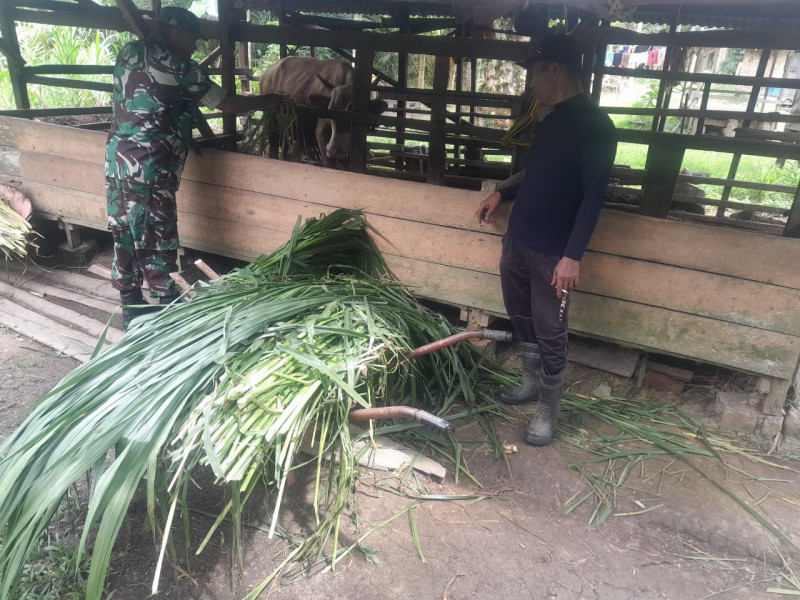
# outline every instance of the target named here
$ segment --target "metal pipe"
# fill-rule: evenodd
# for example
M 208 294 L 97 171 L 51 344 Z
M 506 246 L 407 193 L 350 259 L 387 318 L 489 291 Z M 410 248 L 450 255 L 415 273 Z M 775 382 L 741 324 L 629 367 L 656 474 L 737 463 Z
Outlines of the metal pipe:
M 363 409 L 357 409 L 350 412 L 349 421 L 365 421 L 377 419 L 409 419 L 417 422 L 436 433 L 443 435 L 449 435 L 453 430 L 448 421 L 420 409 L 406 406 L 388 406 Z M 487 339 L 504 342 L 512 342 L 512 336 L 511 332 L 483 329 L 471 330 L 458 333 L 420 347 L 412 351 L 399 360 L 404 361 L 424 355 L 461 341 L 469 339 Z
M 403 361 L 412 359 L 435 351 L 461 341 L 469 339 L 486 339 L 503 342 L 512 342 L 512 332 L 485 329 L 481 329 L 464 331 L 425 345 L 413 350 L 402 358 Z
M 399 418 L 413 420 L 421 424 L 436 433 L 443 435 L 448 435 L 453 429 L 449 422 L 441 418 L 420 409 L 406 406 L 390 406 L 386 407 L 380 407 L 354 410 L 349 413 L 349 421 L 366 421 L 376 419 L 395 419 Z

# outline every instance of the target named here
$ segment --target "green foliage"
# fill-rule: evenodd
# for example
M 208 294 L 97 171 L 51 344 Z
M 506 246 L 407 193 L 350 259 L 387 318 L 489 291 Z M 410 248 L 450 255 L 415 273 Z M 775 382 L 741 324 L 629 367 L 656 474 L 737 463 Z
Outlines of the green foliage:
M 732 48 L 728 50 L 728 54 L 721 64 L 721 73 L 727 75 L 736 75 L 736 69 L 743 59 L 745 54 L 745 50 L 740 48 Z
M 23 568 L 21 576 L 11 595 L 17 600 L 83 600 L 86 595 L 86 584 L 85 577 L 89 570 L 90 559 L 87 554 L 79 555 L 74 547 L 61 540 L 57 534 L 47 534 L 40 540 Z
M 209 536 L 230 513 L 234 525 L 232 557 L 241 556 L 241 516 L 248 498 L 262 483 L 276 493 L 271 531 L 275 528 L 286 479 L 305 431 L 313 431 L 316 473 L 314 489 L 315 531 L 286 558 L 314 561 L 329 556 L 333 566 L 343 549 L 338 547 L 340 519 L 351 501 L 356 467 L 347 420 L 352 405 L 369 406 L 405 401 L 428 404 L 445 413 L 459 397 L 471 409 L 489 405 L 501 376 L 497 365 L 489 364 L 470 346 L 448 347 L 410 362 L 402 359 L 410 349 L 449 336 L 454 330 L 444 318 L 420 306 L 392 277 L 366 230 L 370 228 L 360 212 L 340 210 L 297 226 L 288 242 L 272 253 L 207 285 L 198 285 L 191 300 L 139 319 L 121 340 L 72 372 L 38 404 L 25 422 L 0 446 L 0 531 L 8 544 L 0 547 L 0 598 L 7 599 L 42 531 L 46 530 L 66 490 L 89 470 L 95 477 L 80 545 L 81 550 L 98 524 L 85 597 L 99 600 L 114 543 L 132 498 L 142 481 L 146 485 L 149 522 L 156 524 L 156 505 L 167 514 L 156 527 L 163 534 L 162 559 L 176 511 L 187 514 L 186 495 L 194 467 L 207 464 L 229 489 L 231 500 L 222 508 Z M 106 455 L 115 447 L 115 460 L 106 468 Z M 324 460 L 327 452 L 339 458 L 338 465 Z
M 45 65 L 114 65 L 118 48 L 131 38 L 131 34 L 111 32 L 101 30 L 22 23 L 17 25 L 17 34 L 22 55 L 28 66 Z M 51 108 L 69 106 L 98 106 L 110 103 L 110 95 L 102 92 L 39 85 L 35 84 L 27 86 L 31 108 Z M 0 108 L 15 108 L 7 64 L 4 56 L 0 62 Z M 54 75 L 63 78 L 103 82 L 111 82 L 110 75 Z

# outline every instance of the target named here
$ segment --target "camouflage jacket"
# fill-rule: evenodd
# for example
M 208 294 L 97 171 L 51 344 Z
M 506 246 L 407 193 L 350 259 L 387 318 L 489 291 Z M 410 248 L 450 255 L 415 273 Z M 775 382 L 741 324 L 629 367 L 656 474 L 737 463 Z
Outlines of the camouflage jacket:
M 152 40 L 138 40 L 125 45 L 120 51 L 113 73 L 113 118 L 107 142 L 105 175 L 107 179 L 126 181 L 164 189 L 177 190 L 191 139 L 197 103 L 214 109 L 225 96 L 224 90 L 211 81 L 206 71 L 194 61 L 175 54 L 161 44 Z

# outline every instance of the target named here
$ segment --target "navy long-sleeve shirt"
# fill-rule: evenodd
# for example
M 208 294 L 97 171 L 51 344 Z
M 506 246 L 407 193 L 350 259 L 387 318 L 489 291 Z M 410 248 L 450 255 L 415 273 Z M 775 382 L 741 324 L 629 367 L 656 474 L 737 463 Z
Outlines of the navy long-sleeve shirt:
M 514 200 L 509 222 L 509 230 L 518 242 L 537 252 L 565 256 L 577 260 L 581 259 L 596 226 L 600 211 L 605 201 L 610 172 L 616 153 L 616 132 L 612 121 L 582 93 L 555 105 L 553 111 L 539 123 L 526 159 L 526 174 L 520 184 L 499 190 L 503 201 Z

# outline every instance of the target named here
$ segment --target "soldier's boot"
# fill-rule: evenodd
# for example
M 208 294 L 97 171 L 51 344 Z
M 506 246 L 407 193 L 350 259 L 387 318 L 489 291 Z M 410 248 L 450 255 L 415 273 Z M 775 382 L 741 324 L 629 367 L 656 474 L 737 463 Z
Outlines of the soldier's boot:
M 535 416 L 529 425 L 524 435 L 524 439 L 529 445 L 540 446 L 550 445 L 553 437 L 553 431 L 557 422 L 561 397 L 563 389 L 563 379 L 562 374 L 552 376 L 547 374 L 542 369 L 539 387 L 539 403 Z
M 541 357 L 536 343 L 520 343 L 521 356 L 522 362 L 522 381 L 520 386 L 503 389 L 498 395 L 497 399 L 505 404 L 514 405 L 526 404 L 536 402 L 539 398 L 539 375 L 541 368 Z
M 179 294 L 175 294 L 171 295 L 163 296 L 159 298 L 159 304 L 163 306 L 165 305 L 169 305 L 175 302 L 179 298 Z
M 126 332 L 135 318 L 153 311 L 158 307 L 148 306 L 142 295 L 141 289 L 137 287 L 133 290 L 124 292 L 120 292 L 121 303 L 123 306 L 122 312 L 123 322 L 123 330 Z

